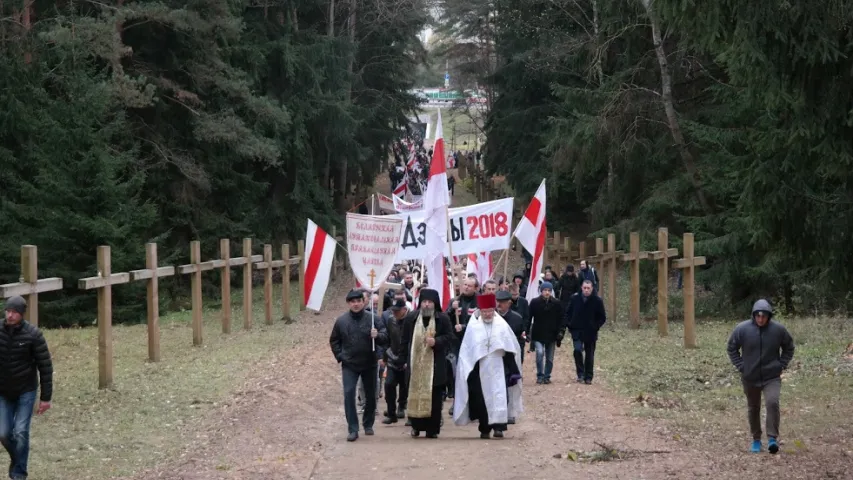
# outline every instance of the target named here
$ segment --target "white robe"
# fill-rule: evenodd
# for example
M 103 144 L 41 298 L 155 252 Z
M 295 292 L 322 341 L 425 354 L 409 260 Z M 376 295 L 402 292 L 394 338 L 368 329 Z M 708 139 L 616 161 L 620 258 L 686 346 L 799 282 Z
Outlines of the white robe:
M 480 366 L 479 375 L 490 424 L 507 423 L 508 418 L 516 418 L 523 410 L 521 390 L 522 386 L 521 380 L 514 386 L 507 389 L 503 361 L 504 352 L 514 353 L 516 363 L 520 372 L 522 350 L 512 330 L 503 318 L 496 311 L 491 327 L 491 338 L 488 333 L 489 326 L 478 317 L 469 320 L 459 354 L 455 378 L 454 421 L 456 425 L 466 425 L 470 423 L 469 412 L 469 394 L 467 381 L 477 362 Z

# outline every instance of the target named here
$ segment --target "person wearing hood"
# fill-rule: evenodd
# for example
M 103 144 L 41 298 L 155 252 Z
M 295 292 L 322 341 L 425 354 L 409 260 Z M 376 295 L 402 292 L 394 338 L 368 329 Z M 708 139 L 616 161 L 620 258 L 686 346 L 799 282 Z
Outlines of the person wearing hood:
M 437 438 L 441 428 L 443 394 L 448 377 L 446 367 L 446 351 L 453 341 L 453 330 L 449 317 L 440 311 L 441 306 L 438 291 L 431 289 L 422 289 L 420 293 L 419 308 L 408 315 L 404 323 L 401 340 L 400 355 L 402 363 L 409 367 L 407 416 L 411 424 L 411 437 L 418 437 L 423 430 L 428 438 Z
M 527 288 L 525 283 L 526 279 L 522 273 L 516 273 L 513 277 L 512 283 L 518 286 L 520 296 L 526 299 L 526 294 Z
M 731 362 L 741 375 L 744 393 L 747 399 L 748 421 L 753 439 L 750 451 L 758 454 L 762 448 L 761 440 L 762 434 L 760 418 L 761 398 L 763 393 L 766 411 L 766 432 L 768 439 L 768 450 L 772 455 L 779 451 L 778 439 L 780 419 L 780 410 L 779 401 L 781 390 L 781 374 L 789 365 L 794 355 L 795 347 L 792 337 L 783 325 L 772 320 L 773 314 L 771 305 L 767 300 L 759 299 L 753 306 L 751 319 L 739 323 L 733 331 L 728 341 L 727 352 Z
M 553 285 L 548 282 L 543 282 L 540 286 L 540 296 L 530 301 L 530 330 L 526 336 L 532 340 L 536 355 L 537 384 L 551 384 L 550 380 L 558 335 L 561 330 L 563 315 L 562 305 L 553 296 Z
M 376 393 L 378 360 L 374 344 L 380 348 L 388 343 L 388 336 L 386 328 L 380 321 L 373 325 L 372 315 L 365 313 L 365 298 L 360 290 L 352 290 L 345 296 L 350 310 L 336 319 L 330 338 L 330 346 L 334 357 L 341 366 L 344 395 L 344 407 L 348 428 L 347 442 L 358 440 L 358 414 L 356 406 L 356 393 L 358 381 L 361 380 L 364 387 L 366 404 L 363 415 L 364 435 L 373 435 L 377 397 Z
M 28 459 L 30 448 L 30 427 L 39 389 L 37 414 L 41 415 L 51 408 L 53 367 L 47 343 L 41 331 L 24 319 L 27 307 L 27 301 L 19 295 L 7 299 L 4 308 L 5 319 L 0 320 L 0 357 L 3 361 L 0 365 L 0 434 L 0 441 L 10 456 L 9 478 L 20 480 L 27 478 Z

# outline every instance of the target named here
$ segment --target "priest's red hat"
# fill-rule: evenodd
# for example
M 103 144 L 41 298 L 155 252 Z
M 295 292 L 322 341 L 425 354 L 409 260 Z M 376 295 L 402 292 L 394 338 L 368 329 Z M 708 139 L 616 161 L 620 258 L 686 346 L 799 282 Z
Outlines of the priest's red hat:
M 479 309 L 492 309 L 496 308 L 496 298 L 494 294 L 482 294 L 477 297 L 477 305 Z

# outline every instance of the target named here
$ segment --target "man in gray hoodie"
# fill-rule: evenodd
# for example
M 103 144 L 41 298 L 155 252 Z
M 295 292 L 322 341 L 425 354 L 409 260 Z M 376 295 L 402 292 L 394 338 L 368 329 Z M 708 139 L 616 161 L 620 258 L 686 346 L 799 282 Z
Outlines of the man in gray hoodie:
M 771 320 L 773 315 L 771 304 L 762 298 L 753 305 L 752 318 L 738 324 L 729 338 L 727 350 L 731 362 L 741 374 L 744 391 L 747 398 L 749 426 L 753 437 L 751 452 L 756 453 L 762 451 L 761 439 L 762 433 L 760 421 L 761 397 L 764 393 L 766 413 L 766 431 L 768 438 L 768 451 L 772 454 L 778 453 L 779 447 L 777 441 L 780 418 L 779 400 L 781 388 L 781 374 L 788 366 L 794 355 L 795 347 L 792 337 L 783 325 Z

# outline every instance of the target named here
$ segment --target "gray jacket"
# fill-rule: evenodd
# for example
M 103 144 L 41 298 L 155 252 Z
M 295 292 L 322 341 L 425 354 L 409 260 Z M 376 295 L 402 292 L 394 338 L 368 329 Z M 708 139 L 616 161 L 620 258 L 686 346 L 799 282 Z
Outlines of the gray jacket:
M 744 382 L 756 386 L 764 385 L 769 381 L 780 377 L 782 371 L 787 368 L 794 355 L 795 347 L 792 337 L 784 326 L 773 321 L 771 306 L 766 300 L 758 300 L 753 307 L 753 315 L 759 311 L 766 311 L 772 315 L 764 327 L 759 327 L 752 318 L 738 324 L 729 338 L 727 350 L 731 362 L 741 374 Z

